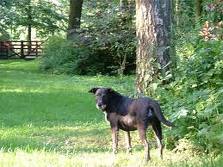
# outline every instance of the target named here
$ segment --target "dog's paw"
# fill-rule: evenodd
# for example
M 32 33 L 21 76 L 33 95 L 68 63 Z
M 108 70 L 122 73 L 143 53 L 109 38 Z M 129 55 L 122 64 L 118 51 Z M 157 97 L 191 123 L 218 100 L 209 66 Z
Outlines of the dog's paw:
M 128 154 L 132 154 L 132 148 L 127 148 L 126 154 L 127 153 Z
M 114 155 L 118 153 L 118 151 L 117 150 L 113 150 L 113 153 Z

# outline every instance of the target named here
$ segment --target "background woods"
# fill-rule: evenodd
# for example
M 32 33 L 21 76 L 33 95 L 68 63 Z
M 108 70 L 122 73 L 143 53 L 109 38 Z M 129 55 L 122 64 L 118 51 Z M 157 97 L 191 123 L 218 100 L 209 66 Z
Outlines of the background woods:
M 180 154 L 198 157 L 206 154 L 216 156 L 221 155 L 223 147 L 223 16 L 223 0 L 217 0 L 122 0 L 69 0 L 1 0 L 0 5 L 0 48 L 15 51 L 10 41 L 20 40 L 31 41 L 40 41 L 44 43 L 42 56 L 33 61 L 9 60 L 0 60 L 0 110 L 2 126 L 1 132 L 5 134 L 1 136 L 0 145 L 9 149 L 23 148 L 26 144 L 22 139 L 10 145 L 7 141 L 13 142 L 15 137 L 10 130 L 22 126 L 22 133 L 27 140 L 30 148 L 36 150 L 44 148 L 64 152 L 75 152 L 75 153 L 108 151 L 109 139 L 105 137 L 105 142 L 98 139 L 107 135 L 99 133 L 98 127 L 106 129 L 106 125 L 100 122 L 102 118 L 97 111 L 86 106 L 94 106 L 86 92 L 88 88 L 95 85 L 105 85 L 109 87 L 113 87 L 122 93 L 130 96 L 141 95 L 150 96 L 159 100 L 166 116 L 175 123 L 177 128 L 164 130 L 166 148 Z M 48 134 L 50 128 L 65 132 L 66 137 L 53 132 Z M 86 134 L 80 132 L 72 126 L 74 121 L 78 128 L 86 129 Z M 74 128 L 83 138 L 79 138 L 69 131 Z M 99 143 L 103 146 L 103 150 L 94 147 Z M 42 133 L 38 132 L 40 125 L 44 126 Z M 93 145 L 88 147 L 86 143 L 93 141 Z M 35 133 L 24 129 L 34 128 Z M 87 110 L 91 110 L 90 117 L 87 117 Z M 76 98 L 76 94 L 80 95 L 81 101 Z M 47 134 L 47 142 L 43 143 L 44 138 Z M 15 112 L 21 112 L 25 111 L 23 116 Z M 38 103 L 44 99 L 44 105 Z M 62 131 L 58 124 L 63 124 Z M 102 136 L 94 138 L 98 133 Z M 87 148 L 79 148 L 80 144 Z M 20 118 L 11 117 L 14 114 Z M 37 115 L 47 115 L 44 118 Z M 125 167 L 123 156 L 121 160 Z M 19 58 L 15 54 L 12 58 Z M 31 116 L 35 117 L 32 123 Z M 56 104 L 53 100 L 56 96 Z M 206 162 L 200 158 L 199 161 Z M 73 137 L 68 141 L 69 136 Z M 0 58 L 4 58 L 0 53 Z M 30 115 L 27 109 L 31 111 Z M 83 99 L 87 99 L 86 103 Z M 43 124 L 40 120 L 44 120 Z

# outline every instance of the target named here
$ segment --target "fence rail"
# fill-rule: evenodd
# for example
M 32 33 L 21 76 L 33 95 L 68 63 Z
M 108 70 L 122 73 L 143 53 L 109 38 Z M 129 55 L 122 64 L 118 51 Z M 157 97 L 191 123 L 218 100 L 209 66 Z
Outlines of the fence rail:
M 35 58 L 41 55 L 43 47 L 42 48 L 43 41 L 15 41 L 11 40 L 13 41 L 0 41 L 0 59 L 1 57 L 6 58 L 14 57 L 25 58 Z

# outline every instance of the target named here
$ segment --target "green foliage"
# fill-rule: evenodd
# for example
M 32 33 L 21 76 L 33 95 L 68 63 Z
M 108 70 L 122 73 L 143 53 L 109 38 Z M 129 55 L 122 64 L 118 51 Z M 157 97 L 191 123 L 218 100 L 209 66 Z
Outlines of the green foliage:
M 158 81 L 150 88 L 154 88 L 154 95 L 161 101 L 163 109 L 169 117 L 176 124 L 176 128 L 167 131 L 167 139 L 166 137 L 167 148 L 175 148 L 176 151 L 186 150 L 191 153 L 196 152 L 220 153 L 223 148 L 223 142 L 222 138 L 223 134 L 223 82 L 223 58 L 222 23 L 222 1 L 203 0 L 201 5 L 202 9 L 200 19 L 195 18 L 195 5 L 194 1 L 180 1 L 175 21 L 178 23 L 175 28 L 177 40 L 175 40 L 177 52 L 177 69 L 175 69 L 175 81 L 163 86 L 162 81 Z
M 7 29 L 8 29 L 10 24 L 12 23 L 11 21 L 14 14 L 14 12 L 15 11 L 11 10 L 12 4 L 14 2 L 13 0 L 11 1 L 1 1 L 0 4 L 0 9 L 1 13 L 0 20 L 0 39 L 3 40 L 8 40 L 10 36 L 8 32 L 7 33 Z
M 208 20 L 212 20 L 213 22 L 217 22 L 222 21 L 223 18 L 223 14 L 222 10 L 223 6 L 223 2 L 220 0 L 207 0 L 203 3 L 204 9 L 204 19 Z
M 9 1 L 4 1 L 0 3 L 0 9 L 2 13 L 1 16 L 0 27 L 0 34 L 2 30 L 3 31 L 10 32 L 10 36 L 14 39 L 21 37 L 21 33 L 22 35 L 25 31 L 25 28 L 29 25 L 36 29 L 37 33 L 37 36 L 46 39 L 46 36 L 49 36 L 57 32 L 57 33 L 63 31 L 61 30 L 66 30 L 66 23 L 67 19 L 64 13 L 63 12 L 64 8 L 66 9 L 64 6 L 57 5 L 53 3 L 46 0 L 39 0 L 35 1 L 31 0 L 11 0 Z M 29 16 L 29 12 L 31 15 L 31 21 L 29 17 Z
M 158 89 L 156 93 L 160 100 L 164 105 L 164 110 L 169 112 L 171 118 L 175 123 L 177 127 L 172 131 L 168 133 L 175 136 L 175 139 L 180 139 L 184 138 L 192 141 L 195 145 L 200 146 L 206 151 L 208 152 L 212 151 L 218 153 L 223 149 L 223 143 L 222 139 L 223 131 L 223 88 L 223 42 L 216 40 L 205 41 L 201 40 L 194 50 L 193 54 L 189 57 L 183 57 L 178 67 L 178 71 L 176 74 L 176 80 L 169 85 Z M 170 148 L 173 143 L 173 138 L 167 140 Z
M 83 17 L 85 21 L 82 25 L 83 32 L 81 36 L 87 36 L 88 42 L 88 47 L 90 48 L 93 57 L 97 57 L 97 55 L 101 55 L 103 62 L 106 58 L 108 61 L 105 67 L 106 71 L 101 68 L 94 73 L 98 73 L 101 71 L 102 74 L 106 73 L 111 74 L 124 74 L 132 73 L 135 69 L 135 59 L 136 53 L 135 55 L 136 46 L 135 31 L 135 27 L 133 23 L 133 14 L 130 10 L 125 13 L 120 12 L 119 7 L 116 3 L 110 3 L 109 5 L 103 1 L 98 1 L 96 4 L 90 1 L 88 2 L 84 2 Z M 92 10 L 88 11 L 90 7 Z
M 42 65 L 42 69 L 49 70 L 59 73 L 79 74 L 86 75 L 107 74 L 111 75 L 118 74 L 130 74 L 135 72 L 135 49 L 136 51 L 135 28 L 132 19 L 132 15 L 129 10 L 127 13 L 121 13 L 118 8 L 119 7 L 115 2 L 108 5 L 103 1 L 99 1 L 96 3 L 92 1 L 84 1 L 82 15 L 83 22 L 80 29 L 77 34 L 75 39 L 70 42 L 65 40 L 61 43 L 58 39 L 53 42 L 54 38 L 50 39 L 45 47 L 45 51 Z M 58 64 L 57 67 L 51 64 Z M 63 63 L 59 63 L 58 61 L 63 61 Z M 52 47 L 53 49 L 47 48 Z M 64 53 L 60 56 L 58 55 Z M 71 55 L 73 56 L 66 56 Z
M 90 53 L 87 48 L 83 47 L 74 47 L 72 42 L 66 40 L 60 37 L 53 37 L 48 40 L 48 41 L 45 46 L 44 53 L 41 59 L 41 63 L 40 68 L 47 71 L 58 74 L 61 73 L 74 74 L 81 74 L 90 69 L 86 69 L 86 67 L 84 63 L 88 56 L 89 57 L 90 57 Z

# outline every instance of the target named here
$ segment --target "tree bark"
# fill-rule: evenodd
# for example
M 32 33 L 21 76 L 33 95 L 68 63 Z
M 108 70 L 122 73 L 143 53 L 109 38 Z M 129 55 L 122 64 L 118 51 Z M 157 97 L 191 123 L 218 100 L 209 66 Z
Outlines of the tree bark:
M 178 28 L 179 25 L 179 21 L 180 19 L 179 14 L 180 16 L 180 12 L 179 8 L 180 10 L 180 5 L 179 0 L 175 0 L 175 5 L 174 3 L 175 7 L 175 14 L 174 12 L 176 25 Z
M 202 8 L 202 0 L 196 0 L 195 3 L 195 7 L 196 19 L 199 20 L 201 16 Z
M 123 14 L 124 13 L 128 10 L 128 0 L 120 0 L 120 10 Z
M 27 51 L 29 55 L 31 51 L 31 47 L 32 31 L 32 23 L 33 25 L 32 20 L 32 4 L 31 0 L 27 0 L 25 4 L 24 3 L 25 7 L 25 13 L 27 18 L 26 23 L 27 21 L 26 27 L 27 25 L 27 38 L 26 36 L 28 43 L 27 42 L 28 46 Z M 23 58 L 21 59 L 25 58 L 25 56 L 24 51 L 21 51 L 21 53 L 22 53 L 20 58 Z
M 27 37 L 28 43 L 28 52 L 30 55 L 31 51 L 31 47 L 32 33 L 32 13 L 31 0 L 29 0 L 28 8 L 27 12 L 28 16 L 28 33 Z
M 159 77 L 159 73 L 164 78 L 170 70 L 171 39 L 171 0 L 136 0 L 136 32 L 138 43 L 137 51 L 136 70 L 136 88 L 138 93 L 149 93 L 148 90 L 150 85 L 155 79 Z
M 78 33 L 77 31 L 80 27 L 81 21 L 81 16 L 83 0 L 70 0 L 70 9 L 69 18 L 68 29 L 67 38 L 72 40 L 73 39 L 75 38 Z

